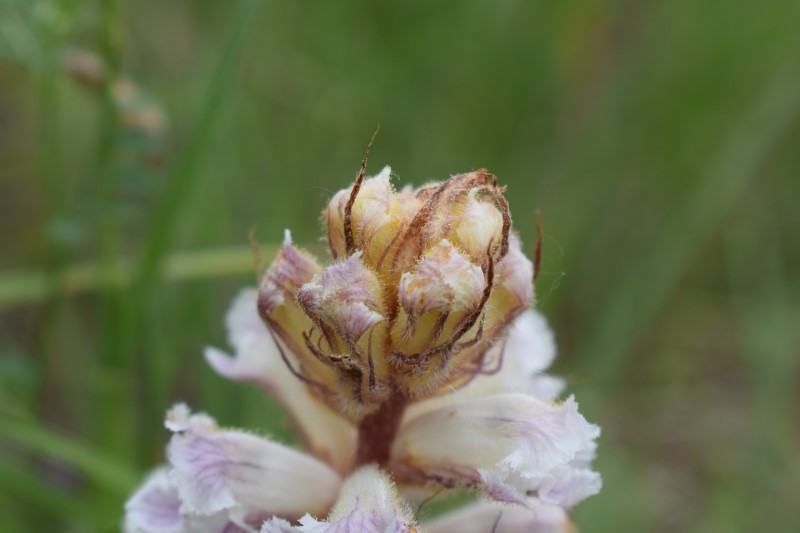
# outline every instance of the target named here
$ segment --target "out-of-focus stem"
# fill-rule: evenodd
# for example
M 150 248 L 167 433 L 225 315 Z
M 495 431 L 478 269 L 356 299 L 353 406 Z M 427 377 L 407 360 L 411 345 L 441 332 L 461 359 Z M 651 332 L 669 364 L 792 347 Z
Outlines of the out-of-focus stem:
M 19 304 L 34 303 L 55 295 L 68 296 L 110 288 L 128 288 L 132 280 L 135 262 L 125 259 L 119 259 L 112 264 L 110 269 L 104 269 L 95 262 L 65 268 L 55 277 L 43 271 L 31 272 L 14 272 L 0 273 L 0 310 Z M 254 258 L 249 245 L 178 253 L 168 256 L 161 272 L 161 279 L 165 281 L 180 281 L 246 274 L 254 270 Z M 261 251 L 268 257 L 277 253 L 278 246 L 270 246 Z

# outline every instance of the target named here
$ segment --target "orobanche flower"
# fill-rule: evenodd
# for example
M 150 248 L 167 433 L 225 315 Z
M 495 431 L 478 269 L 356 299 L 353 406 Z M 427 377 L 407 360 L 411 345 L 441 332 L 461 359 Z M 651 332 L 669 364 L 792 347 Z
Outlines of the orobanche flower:
M 212 418 L 179 404 L 167 412 L 166 425 L 174 434 L 167 448 L 167 465 L 157 468 L 126 504 L 125 530 L 132 533 L 233 532 L 471 532 L 572 531 L 565 509 L 600 490 L 600 476 L 590 468 L 600 430 L 580 416 L 575 399 L 558 402 L 564 383 L 543 373 L 555 355 L 554 339 L 543 317 L 530 309 L 534 299 L 532 263 L 525 257 L 512 227 L 507 203 L 494 175 L 480 170 L 414 189 L 393 190 L 388 166 L 373 178 L 364 179 L 364 166 L 353 186 L 336 194 L 323 213 L 332 261 L 327 267 L 292 243 L 289 233 L 258 288 L 241 291 L 226 318 L 233 356 L 209 347 L 205 355 L 212 368 L 227 378 L 255 383 L 279 400 L 292 416 L 306 453 L 245 431 L 221 428 Z M 419 504 L 443 491 L 456 488 L 475 489 L 484 500 L 422 524 Z

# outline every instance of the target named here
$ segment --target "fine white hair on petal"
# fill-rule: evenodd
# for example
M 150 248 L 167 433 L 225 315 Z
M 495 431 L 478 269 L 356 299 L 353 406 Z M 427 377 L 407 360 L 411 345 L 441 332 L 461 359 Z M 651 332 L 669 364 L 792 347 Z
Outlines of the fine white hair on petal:
M 570 478 L 571 469 L 587 469 L 586 458 L 591 457 L 599 431 L 598 427 L 589 423 L 579 414 L 573 397 L 559 405 L 543 402 L 529 395 L 520 393 L 505 393 L 451 403 L 407 421 L 400 431 L 392 449 L 393 461 L 425 476 L 452 478 L 452 482 L 470 485 L 479 484 L 492 496 L 498 499 L 519 503 L 525 496 L 542 490 L 572 504 L 590 494 L 585 485 L 570 483 L 561 484 L 560 480 Z
M 296 530 L 302 533 L 344 533 L 353 532 L 376 533 L 413 533 L 417 531 L 413 513 L 408 505 L 401 499 L 393 482 L 373 464 L 361 468 L 352 474 L 343 485 L 341 495 L 327 521 L 319 521 L 308 515 L 304 516 Z
M 290 231 L 285 230 L 285 238 L 278 255 L 267 271 L 263 279 L 259 296 L 260 306 L 269 314 L 278 307 L 291 300 L 295 297 L 297 289 L 312 278 L 320 269 L 315 259 L 308 254 L 298 249 L 292 244 Z
M 213 347 L 206 348 L 205 357 L 210 366 L 219 374 L 229 379 L 255 383 L 267 391 L 290 412 L 306 443 L 317 456 L 325 458 L 339 470 L 343 470 L 348 466 L 355 437 L 355 431 L 351 424 L 315 398 L 304 384 L 291 373 L 282 359 L 277 345 L 258 315 L 256 303 L 257 291 L 251 288 L 242 290 L 235 298 L 226 316 L 226 325 L 230 344 L 236 349 L 233 357 Z
M 531 502 L 527 508 L 514 505 L 510 505 L 494 502 L 477 502 L 440 517 L 426 524 L 424 529 L 429 533 L 553 533 L 567 533 L 575 531 L 564 510 L 555 506 L 543 505 L 537 502 Z
M 502 232 L 503 218 L 501 213 L 496 207 L 494 202 L 487 201 L 479 196 L 479 189 L 473 188 L 469 192 L 463 206 L 463 210 L 456 225 L 455 230 L 458 239 L 473 257 L 481 257 L 497 237 Z
M 209 418 L 191 416 L 181 432 L 175 434 L 168 446 L 167 453 L 172 469 L 170 475 L 178 490 L 183 512 L 201 515 L 210 515 L 226 509 L 232 517 L 284 515 L 299 516 L 309 510 L 324 510 L 332 503 L 338 492 L 341 481 L 339 475 L 325 464 L 312 457 L 277 443 L 242 431 L 222 430 L 208 424 Z
M 362 242 L 369 242 L 382 227 L 391 220 L 390 209 L 393 193 L 392 187 L 390 182 L 391 170 L 390 166 L 385 166 L 378 175 L 364 180 L 353 208 L 352 219 L 358 230 L 359 237 Z

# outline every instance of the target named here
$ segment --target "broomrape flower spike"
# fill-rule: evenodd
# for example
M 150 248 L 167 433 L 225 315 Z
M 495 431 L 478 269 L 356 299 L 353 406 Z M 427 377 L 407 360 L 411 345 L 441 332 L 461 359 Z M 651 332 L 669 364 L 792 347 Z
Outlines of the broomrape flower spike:
M 220 427 L 214 419 L 179 403 L 168 412 L 165 425 L 174 434 L 167 448 L 167 464 L 155 470 L 126 504 L 125 530 L 131 533 L 238 532 L 462 532 L 573 531 L 565 510 L 600 490 L 600 476 L 590 468 L 600 430 L 582 417 L 572 396 L 560 402 L 564 381 L 543 373 L 556 355 L 553 337 L 543 317 L 532 310 L 534 269 L 512 228 L 508 205 L 496 177 L 483 170 L 456 175 L 443 182 L 394 190 L 389 166 L 373 177 L 365 179 L 366 157 L 354 185 L 335 194 L 322 213 L 332 260 L 327 266 L 294 245 L 287 230 L 282 248 L 256 288 L 241 291 L 225 319 L 233 354 L 206 348 L 205 359 L 222 377 L 256 384 L 284 405 L 297 428 L 305 453 L 248 432 Z M 484 500 L 434 520 L 420 524 L 419 505 L 434 495 L 453 487 L 478 490 Z

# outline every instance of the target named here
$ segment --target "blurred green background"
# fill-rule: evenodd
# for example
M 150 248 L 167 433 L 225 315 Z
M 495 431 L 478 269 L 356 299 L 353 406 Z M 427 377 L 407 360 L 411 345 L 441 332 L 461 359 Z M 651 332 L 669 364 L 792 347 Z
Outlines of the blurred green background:
M 795 0 L 528 0 L 407 2 L 262 0 L 0 0 L 0 530 L 5 531 L 115 531 L 124 500 L 145 472 L 163 458 L 162 412 L 178 399 L 215 415 L 224 424 L 266 429 L 288 440 L 279 410 L 255 389 L 217 378 L 201 359 L 204 345 L 226 346 L 221 318 L 237 288 L 255 281 L 247 235 L 252 225 L 270 257 L 287 226 L 298 242 L 314 245 L 321 234 L 318 215 L 331 193 L 350 184 L 375 126 L 381 128 L 369 162 L 371 173 L 390 163 L 402 185 L 486 166 L 507 185 L 515 225 L 531 252 L 535 238 L 535 209 L 541 209 L 546 237 L 537 298 L 557 332 L 561 354 L 554 371 L 568 378 L 586 416 L 604 427 L 597 468 L 605 477 L 604 491 L 577 507 L 574 518 L 583 532 L 661 532 L 800 531 L 800 215 L 800 3 Z

